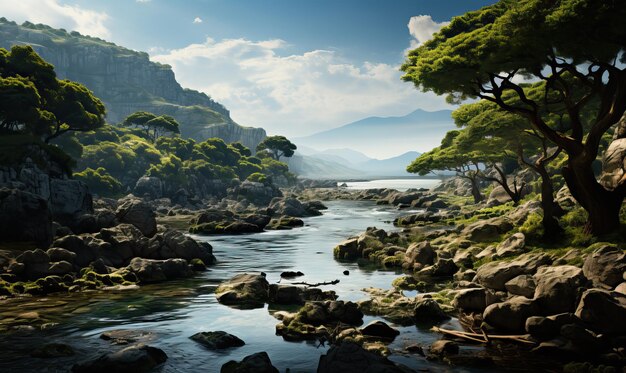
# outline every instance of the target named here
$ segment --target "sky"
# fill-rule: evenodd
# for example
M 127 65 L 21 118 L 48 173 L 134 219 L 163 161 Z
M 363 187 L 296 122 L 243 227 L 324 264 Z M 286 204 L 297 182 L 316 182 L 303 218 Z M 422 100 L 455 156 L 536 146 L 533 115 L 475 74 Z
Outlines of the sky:
M 491 0 L 231 0 L 0 0 L 0 16 L 20 23 L 26 20 L 102 38 L 132 49 L 148 52 L 153 61 L 170 64 L 182 86 L 204 92 L 228 108 L 233 119 L 243 126 L 264 127 L 269 133 L 296 137 L 316 133 L 370 116 L 402 116 L 419 108 L 430 111 L 450 108 L 443 98 L 416 90 L 410 83 L 401 82 L 399 68 L 407 51 L 423 42 L 453 17 L 495 2 Z

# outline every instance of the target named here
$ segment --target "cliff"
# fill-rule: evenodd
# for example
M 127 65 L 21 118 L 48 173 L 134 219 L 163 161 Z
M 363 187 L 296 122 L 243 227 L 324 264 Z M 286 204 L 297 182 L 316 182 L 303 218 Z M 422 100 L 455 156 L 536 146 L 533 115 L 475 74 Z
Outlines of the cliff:
M 46 60 L 54 65 L 59 78 L 77 81 L 88 87 L 105 103 L 107 110 L 107 120 L 112 123 L 116 123 L 135 111 L 149 111 L 158 115 L 167 114 L 176 118 L 181 125 L 181 135 L 201 141 L 209 137 L 219 137 L 228 142 L 239 141 L 254 150 L 256 146 L 267 135 L 263 129 L 240 126 L 231 119 L 228 110 L 222 105 L 203 93 L 181 87 L 170 66 L 151 62 L 147 53 L 134 51 L 97 38 L 82 35 L 76 32 L 69 33 L 62 29 L 54 29 L 44 25 L 35 25 L 26 21 L 22 26 L 0 17 L 0 46 L 7 49 L 16 44 L 30 44 Z

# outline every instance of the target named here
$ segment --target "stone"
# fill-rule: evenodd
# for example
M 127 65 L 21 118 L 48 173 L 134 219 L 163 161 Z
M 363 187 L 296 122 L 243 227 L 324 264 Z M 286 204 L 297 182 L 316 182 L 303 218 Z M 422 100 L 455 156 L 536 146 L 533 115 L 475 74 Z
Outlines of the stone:
M 159 260 L 139 258 L 133 258 L 127 268 L 131 272 L 135 274 L 141 283 L 152 283 L 179 278 L 191 276 L 193 273 L 189 267 L 188 263 L 183 259 L 175 259 Z
M 137 199 L 127 199 L 117 208 L 116 217 L 119 222 L 131 224 L 138 228 L 145 237 L 152 237 L 157 231 L 156 220 L 156 216 L 149 204 Z
M 104 340 L 109 341 L 114 344 L 121 345 L 126 345 L 135 343 L 140 342 L 146 342 L 155 339 L 155 333 L 147 330 L 135 329 L 116 329 L 103 332 L 99 337 Z
M 429 354 L 440 357 L 448 355 L 455 355 L 459 353 L 459 345 L 453 341 L 447 340 L 437 340 L 431 344 L 429 350 Z
M 582 286 L 586 281 L 583 270 L 577 267 L 569 265 L 561 265 L 563 266 L 545 267 L 539 268 L 534 277 L 537 285 L 534 293 L 534 297 L 544 313 L 553 314 L 574 311 L 578 294 L 578 288 Z
M 287 197 L 285 198 L 276 198 L 270 203 L 269 208 L 273 210 L 278 215 L 288 216 L 293 217 L 301 217 L 312 216 L 311 214 L 300 201 L 295 198 Z M 319 215 L 319 211 L 318 213 L 313 215 Z
M 612 190 L 618 187 L 626 172 L 626 136 L 624 133 L 624 128 L 626 128 L 626 117 L 622 116 L 617 126 L 619 130 L 616 130 L 612 140 L 608 147 L 604 153 L 602 161 L 602 173 L 600 177 L 600 182 L 607 190 Z
M 609 335 L 622 335 L 626 334 L 626 296 L 620 293 L 612 292 L 600 289 L 588 289 L 583 294 L 576 310 L 575 315 L 588 325 L 588 327 L 596 332 Z
M 489 305 L 483 313 L 483 321 L 498 330 L 514 333 L 519 333 L 524 331 L 526 319 L 530 317 L 538 314 L 539 310 L 536 303 L 534 301 L 522 296 L 517 296 L 505 301 Z
M 269 299 L 269 283 L 263 274 L 254 274 L 243 273 L 234 276 L 230 279 L 221 283 L 215 291 L 218 302 L 228 305 L 235 305 L 245 307 L 262 307 Z
M 593 285 L 600 288 L 611 289 L 623 281 L 622 275 L 626 270 L 626 253 L 622 250 L 611 244 L 599 244 L 602 246 L 587 256 L 583 265 L 583 272 L 586 277 L 593 282 Z
M 94 360 L 72 366 L 72 372 L 77 373 L 109 373 L 113 372 L 120 373 L 141 373 L 150 371 L 167 360 L 167 355 L 160 349 L 147 345 L 139 344 L 128 347 L 116 352 L 105 354 Z
M 75 254 L 75 258 L 73 262 L 75 264 L 80 268 L 86 267 L 95 260 L 100 257 L 100 252 L 97 247 L 88 245 L 83 238 L 75 235 L 69 235 L 60 238 L 54 241 L 53 246 L 64 249 Z
M 238 347 L 245 345 L 245 342 L 239 338 L 223 331 L 216 331 L 212 332 L 200 332 L 193 335 L 189 338 L 201 344 L 205 347 L 212 350 L 225 349 L 225 348 Z
M 334 257 L 338 259 L 353 260 L 359 258 L 360 254 L 358 248 L 358 238 L 351 238 L 344 241 L 335 247 L 333 250 Z
M 317 288 L 307 288 L 293 285 L 271 284 L 269 286 L 269 302 L 277 304 L 303 304 L 307 301 L 333 300 L 337 298 L 333 291 L 323 291 Z
M 54 236 L 52 221 L 52 216 L 46 200 L 38 195 L 14 189 L 1 188 L 0 193 L 0 241 L 5 242 L 34 242 L 40 247 L 48 247 L 52 241 Z
M 40 249 L 34 250 L 26 250 L 15 259 L 17 263 L 23 264 L 20 274 L 28 279 L 35 279 L 49 275 L 49 257 L 47 253 Z
M 48 269 L 47 273 L 51 275 L 62 275 L 67 274 L 73 272 L 73 265 L 70 263 L 66 261 L 60 261 L 58 262 L 51 262 Z
M 458 268 L 453 259 L 449 259 L 439 258 L 433 266 L 432 271 L 432 276 L 439 277 L 446 277 L 454 275 L 458 270 Z
M 87 185 L 82 181 L 67 179 L 62 179 L 50 178 L 50 197 L 49 206 L 56 220 L 63 221 L 71 220 L 76 216 L 93 213 L 93 205 L 92 196 L 89 192 Z
M 34 349 L 30 354 L 32 357 L 39 358 L 55 358 L 62 357 L 73 356 L 75 353 L 74 349 L 70 346 L 66 344 L 58 343 L 50 343 L 43 346 Z
M 553 339 L 559 335 L 562 326 L 568 324 L 580 323 L 581 321 L 572 313 L 563 313 L 546 317 L 540 316 L 532 316 L 527 319 L 525 325 L 525 330 L 533 337 L 542 341 Z
M 480 242 L 488 241 L 498 237 L 500 235 L 507 232 L 513 228 L 512 224 L 504 218 L 500 217 L 490 218 L 492 219 L 481 220 L 471 224 L 464 228 L 460 234 L 471 241 Z
M 616 292 L 626 295 L 626 282 L 623 282 L 616 286 L 615 291 Z
M 366 350 L 357 344 L 352 342 L 344 341 L 339 344 L 333 345 L 331 347 L 325 355 L 320 356 L 317 373 L 354 373 L 375 372 L 396 373 L 407 372 L 407 370 L 401 368 L 385 357 Z
M 301 219 L 287 216 L 283 216 L 277 219 L 272 219 L 266 227 L 266 229 L 271 230 L 286 230 L 298 227 L 304 226 L 304 222 Z
M 549 265 L 552 261 L 551 257 L 544 253 L 528 253 L 522 255 L 515 260 L 508 262 L 499 261 L 487 263 L 478 268 L 476 278 L 477 282 L 486 287 L 497 290 L 506 290 L 505 284 L 510 280 L 522 274 L 534 274 L 539 267 L 543 265 Z
M 167 247 L 167 251 L 172 253 L 171 258 L 181 258 L 190 261 L 194 259 L 200 259 L 207 265 L 211 265 L 215 263 L 216 259 L 212 252 L 212 248 L 210 244 L 205 242 L 199 244 L 197 241 L 177 230 L 169 229 L 163 233 L 159 233 L 158 236 L 162 238 L 163 246 Z M 161 250 L 161 259 L 168 259 L 163 254 L 163 247 Z
M 163 195 L 163 185 L 160 179 L 156 177 L 143 176 L 137 180 L 134 189 L 134 194 L 138 196 L 148 196 L 152 199 L 160 199 Z
M 359 330 L 363 335 L 388 340 L 392 340 L 401 333 L 380 320 L 376 320 L 371 322 Z
M 54 247 L 47 250 L 46 252 L 48 255 L 51 262 L 64 261 L 71 263 L 74 263 L 77 255 L 73 252 L 62 248 L 56 248 Z
M 502 258 L 512 256 L 517 256 L 525 252 L 525 237 L 523 233 L 516 233 L 497 245 L 496 249 L 496 253 L 494 258 Z
M 534 298 L 535 289 L 536 285 L 534 277 L 530 275 L 519 275 L 510 280 L 505 283 L 505 287 L 507 291 L 511 294 L 524 296 L 528 298 Z
M 438 323 L 445 320 L 451 318 L 445 314 L 437 302 L 433 298 L 425 298 L 416 299 L 414 310 L 414 316 L 417 323 Z
M 471 289 L 466 289 L 458 291 L 455 295 L 452 301 L 452 304 L 455 308 L 468 311 L 483 312 L 487 305 L 486 302 L 486 291 L 482 288 L 473 288 Z
M 241 362 L 229 361 L 222 366 L 220 372 L 223 373 L 279 373 L 278 369 L 273 366 L 267 352 L 259 352 L 245 357 Z

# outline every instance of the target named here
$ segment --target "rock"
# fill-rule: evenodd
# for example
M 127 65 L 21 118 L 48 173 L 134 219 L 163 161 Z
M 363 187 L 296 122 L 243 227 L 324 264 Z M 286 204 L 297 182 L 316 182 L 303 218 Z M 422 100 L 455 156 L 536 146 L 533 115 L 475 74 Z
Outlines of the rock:
M 494 258 L 502 258 L 512 256 L 517 256 L 525 252 L 525 237 L 523 233 L 515 233 L 499 244 L 496 248 L 496 253 Z
M 564 209 L 572 208 L 578 205 L 578 203 L 571 193 L 567 185 L 563 185 L 563 186 L 556 194 L 555 201 L 558 205 Z
M 592 254 L 586 257 L 583 267 L 583 272 L 586 277 L 593 282 L 593 285 L 600 288 L 611 289 L 623 281 L 622 275 L 626 270 L 626 253 L 622 250 L 611 244 L 600 244 L 601 247 L 595 250 Z
M 418 243 L 412 243 L 407 249 L 405 253 L 404 262 L 402 266 L 407 269 L 413 269 L 415 264 L 426 265 L 430 265 L 434 264 L 435 253 L 432 247 L 428 241 L 423 241 Z
M 284 216 L 277 219 L 272 219 L 266 227 L 267 229 L 272 230 L 286 230 L 298 227 L 304 226 L 304 222 L 298 218 Z
M 569 265 L 562 265 L 564 266 L 546 267 L 539 268 L 534 277 L 537 285 L 534 293 L 534 297 L 544 313 L 553 314 L 565 312 L 570 312 L 575 309 L 578 292 L 578 288 L 582 286 L 586 281 L 583 272 L 580 268 Z
M 281 215 L 293 217 L 301 217 L 312 216 L 311 214 L 300 201 L 295 198 L 285 197 L 287 198 L 276 198 L 270 203 L 269 208 L 273 210 L 277 215 Z M 312 215 L 318 215 L 321 213 L 317 212 L 317 214 Z
M 277 304 L 303 304 L 307 301 L 333 300 L 337 298 L 333 291 L 323 291 L 317 288 L 308 288 L 292 285 L 270 284 L 269 287 L 269 302 Z
M 429 353 L 435 356 L 442 357 L 448 355 L 455 355 L 459 353 L 459 345 L 453 341 L 447 340 L 438 340 L 433 342 L 429 349 Z
M 521 226 L 527 219 L 531 214 L 535 213 L 539 214 L 542 210 L 541 205 L 541 201 L 533 199 L 522 204 L 518 206 L 512 211 L 507 214 L 507 218 L 516 226 Z
M 446 277 L 454 275 L 458 270 L 458 266 L 454 263 L 453 259 L 449 259 L 439 258 L 433 266 L 431 275 L 437 277 Z
M 47 271 L 48 274 L 53 275 L 62 275 L 67 274 L 71 272 L 73 272 L 73 265 L 70 263 L 66 261 L 61 261 L 57 262 L 51 262 Z
M 333 249 L 333 253 L 335 258 L 339 259 L 352 260 L 359 258 L 360 254 L 358 248 L 358 238 L 352 238 L 342 242 Z
M 257 226 L 260 230 L 262 230 L 270 223 L 271 219 L 272 218 L 268 215 L 260 214 L 250 214 L 243 217 L 242 218 L 243 221 L 250 224 Z
M 505 287 L 507 291 L 511 294 L 524 296 L 528 298 L 533 298 L 534 296 L 536 285 L 534 277 L 530 275 L 519 275 L 510 280 L 505 283 Z
M 133 258 L 128 266 L 128 270 L 136 275 L 141 283 L 152 283 L 184 277 L 188 277 L 193 274 L 187 263 L 184 259 L 175 259 L 159 260 L 139 258 Z
M 88 245 L 81 236 L 69 235 L 54 241 L 53 246 L 61 248 L 71 252 L 75 254 L 74 264 L 81 268 L 85 267 L 95 260 L 100 257 L 100 253 L 98 247 Z
M 236 305 L 246 307 L 262 307 L 269 299 L 269 284 L 264 275 L 260 274 L 251 274 L 245 273 L 236 275 L 230 279 L 220 284 L 215 291 L 217 299 L 220 303 L 231 305 Z
M 87 185 L 81 181 L 69 179 L 62 179 L 50 178 L 50 197 L 49 206 L 54 216 L 55 220 L 62 221 L 70 221 L 75 217 L 80 215 L 93 213 L 93 205 L 92 196 L 89 192 Z
M 131 224 L 138 228 L 145 237 L 152 237 L 157 231 L 156 220 L 156 216 L 149 204 L 137 199 L 128 199 L 121 204 L 117 209 L 116 213 L 116 217 L 119 222 Z
M 490 262 L 485 264 L 478 268 L 476 277 L 476 281 L 486 287 L 498 290 L 506 290 L 505 284 L 510 280 L 522 274 L 534 274 L 539 266 L 551 264 L 552 260 L 547 254 L 541 253 L 527 253 L 510 262 Z
M 147 196 L 151 199 L 160 199 L 163 195 L 163 185 L 161 181 L 158 177 L 153 177 L 143 176 L 137 180 L 134 189 L 134 194 L 138 196 Z
M 107 249 L 99 250 L 100 255 L 111 265 L 115 267 L 119 267 L 127 265 L 133 257 L 139 257 L 158 259 L 145 249 L 149 246 L 149 241 L 135 225 L 124 223 L 111 228 L 105 228 L 93 237 L 109 244 L 101 246 Z
M 615 288 L 615 292 L 621 293 L 626 295 L 626 282 L 622 282 Z
M 73 252 L 62 248 L 56 248 L 54 247 L 47 250 L 46 252 L 48 255 L 51 262 L 64 261 L 71 263 L 74 263 L 77 255 Z
M 612 190 L 618 187 L 626 172 L 626 136 L 623 129 L 626 127 L 626 119 L 623 115 L 618 124 L 618 130 L 616 130 L 612 140 L 608 147 L 604 153 L 602 161 L 602 173 L 600 177 L 600 182 L 607 190 Z
M 213 254 L 211 245 L 205 242 L 199 243 L 192 238 L 185 235 L 181 232 L 173 229 L 167 229 L 164 233 L 160 233 L 156 236 L 162 237 L 163 246 L 172 254 L 169 258 L 181 258 L 190 261 L 194 259 L 199 259 L 207 265 L 214 264 L 216 260 Z M 162 259 L 168 259 L 167 255 L 163 255 L 165 251 L 163 247 L 160 249 Z
M 479 242 L 488 241 L 498 237 L 499 235 L 507 232 L 513 228 L 512 224 L 504 218 L 500 217 L 496 217 L 490 219 L 478 221 L 469 225 L 462 230 L 461 235 L 472 241 Z
M 351 273 L 347 270 L 344 270 L 343 273 L 343 274 L 347 276 Z
M 388 340 L 392 340 L 401 333 L 399 331 L 391 327 L 382 321 L 377 320 L 371 322 L 359 331 L 364 335 L 384 339 Z
M 52 224 L 52 217 L 46 199 L 34 194 L 14 189 L 1 188 L 0 191 L 0 242 L 34 242 L 40 247 L 48 247 L 52 241 L 54 236 Z
M 583 294 L 576 310 L 575 315 L 588 325 L 591 329 L 599 333 L 610 335 L 622 335 L 626 334 L 626 296 L 620 293 L 612 292 L 600 289 L 588 289 Z
M 568 324 L 580 323 L 581 321 L 572 313 L 563 313 L 546 317 L 540 316 L 532 316 L 527 319 L 525 325 L 525 330 L 533 337 L 541 341 L 553 339 L 559 335 L 562 326 Z
M 526 319 L 537 314 L 539 310 L 536 303 L 534 301 L 522 296 L 517 296 L 500 303 L 495 303 L 488 306 L 483 313 L 483 320 L 491 326 L 499 330 L 515 333 L 519 333 L 524 331 Z
M 282 278 L 293 278 L 301 276 L 305 276 L 303 275 L 305 274 L 300 271 L 285 271 L 280 274 L 281 279 Z
M 201 344 L 207 348 L 212 350 L 229 348 L 232 347 L 239 347 L 245 345 L 245 342 L 239 338 L 223 331 L 217 331 L 213 332 L 200 332 L 193 335 L 189 338 Z
M 470 289 L 466 289 L 458 291 L 453 299 L 452 304 L 455 308 L 468 311 L 473 311 L 482 312 L 486 307 L 486 291 L 482 288 L 474 288 Z
M 421 298 L 416 300 L 414 310 L 414 316 L 417 323 L 438 323 L 442 321 L 451 318 L 445 314 L 439 305 L 434 299 L 430 298 Z
M 137 373 L 148 372 L 157 366 L 163 363 L 167 360 L 167 356 L 164 351 L 157 348 L 141 344 L 128 347 L 116 352 L 104 354 L 95 360 L 72 366 L 72 372 L 77 373 L 109 373 L 113 372 L 120 373 Z
M 602 339 L 595 334 L 579 324 L 565 324 L 560 329 L 560 334 L 571 342 L 573 346 L 573 348 L 585 354 L 596 354 L 604 350 L 606 346 L 603 346 Z
M 329 301 L 324 303 L 328 310 L 330 317 L 341 322 L 348 324 L 354 325 L 358 325 L 362 324 L 363 314 L 360 310 L 357 304 L 350 301 L 345 302 L 343 301 Z
M 58 343 L 50 343 L 43 346 L 34 349 L 30 354 L 32 357 L 39 358 L 52 358 L 72 356 L 76 353 L 75 352 L 72 347 L 66 344 Z
M 223 373 L 279 373 L 278 369 L 273 366 L 267 352 L 260 352 L 245 357 L 241 362 L 229 361 L 222 366 L 220 372 Z
M 344 341 L 337 345 L 332 345 L 327 354 L 321 356 L 317 370 L 318 373 L 354 373 L 375 372 L 396 373 L 407 372 L 407 370 L 400 368 L 386 358 L 375 353 L 366 350 L 357 344 L 352 342 Z
M 114 344 L 125 345 L 134 343 L 139 342 L 146 342 L 155 338 L 155 333 L 146 330 L 136 329 L 117 329 L 113 330 L 109 330 L 104 332 L 99 337 L 104 340 L 109 341 Z

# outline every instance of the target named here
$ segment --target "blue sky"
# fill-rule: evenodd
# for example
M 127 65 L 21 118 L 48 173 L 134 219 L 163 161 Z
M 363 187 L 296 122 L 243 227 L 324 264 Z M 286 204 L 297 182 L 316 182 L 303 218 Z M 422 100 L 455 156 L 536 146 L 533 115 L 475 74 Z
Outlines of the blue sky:
M 401 116 L 419 108 L 427 110 L 450 108 L 442 97 L 417 91 L 410 84 L 400 81 L 401 74 L 398 69 L 407 50 L 426 40 L 452 17 L 494 2 L 483 0 L 309 0 L 55 0 L 0 0 L 0 16 L 19 22 L 27 20 L 101 37 L 127 47 L 148 52 L 152 60 L 171 64 L 178 80 L 183 86 L 205 92 L 229 108 L 234 119 L 242 125 L 263 127 L 271 134 L 282 134 L 293 137 L 307 135 L 371 116 Z M 378 151 L 378 156 L 397 154 L 405 149 Z M 433 146 L 438 145 L 439 139 L 433 139 Z M 406 149 L 422 151 L 428 149 Z

